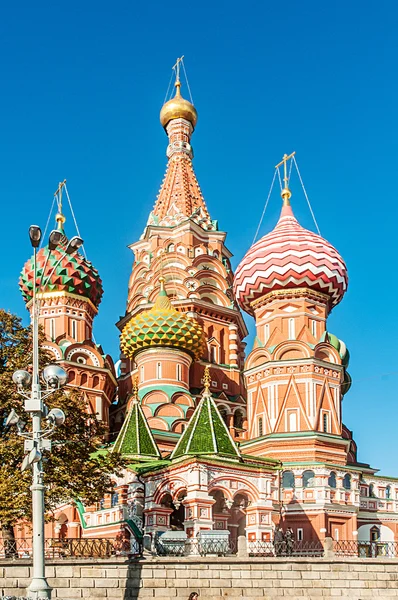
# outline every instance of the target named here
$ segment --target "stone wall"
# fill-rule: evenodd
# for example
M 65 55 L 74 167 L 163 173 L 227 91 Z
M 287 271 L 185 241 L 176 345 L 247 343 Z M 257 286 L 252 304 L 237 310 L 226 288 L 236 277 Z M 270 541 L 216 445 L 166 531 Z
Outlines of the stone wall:
M 349 559 L 345 560 L 305 559 L 191 558 L 171 558 L 165 559 L 149 557 L 139 561 L 128 561 L 122 558 L 73 560 L 68 559 L 49 561 L 47 569 L 48 582 L 53 586 L 53 598 L 59 600 L 80 600 L 84 598 L 99 599 L 128 600 L 153 598 L 157 600 L 187 600 L 191 591 L 198 591 L 200 600 L 242 599 L 259 600 L 280 598 L 316 600 L 323 597 L 343 597 L 352 600 L 362 600 L 373 597 L 378 600 L 398 598 L 398 559 Z M 29 560 L 21 559 L 16 561 L 8 560 L 0 561 L 0 594 L 22 596 L 31 576 L 31 564 Z

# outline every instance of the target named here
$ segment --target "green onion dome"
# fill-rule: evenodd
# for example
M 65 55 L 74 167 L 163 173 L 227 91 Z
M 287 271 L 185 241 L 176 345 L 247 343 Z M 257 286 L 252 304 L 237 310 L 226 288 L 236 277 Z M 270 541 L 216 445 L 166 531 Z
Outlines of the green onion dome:
M 37 271 L 36 282 L 37 290 L 43 293 L 53 293 L 60 292 L 72 294 L 86 298 L 92 302 L 96 308 L 100 304 L 103 293 L 102 282 L 98 272 L 89 261 L 84 258 L 80 253 L 76 252 L 70 255 L 65 253 L 68 240 L 65 236 L 54 250 L 50 250 L 48 246 L 41 248 L 37 253 Z M 33 255 L 25 264 L 20 275 L 19 285 L 23 298 L 27 304 L 33 296 L 34 266 Z
M 342 360 L 343 367 L 348 367 L 350 356 L 350 354 L 345 343 L 334 335 L 329 332 L 325 332 L 322 336 L 320 341 L 323 342 L 327 339 L 332 346 L 337 350 Z
M 176 310 L 173 306 L 164 288 L 164 280 L 160 279 L 161 289 L 152 308 L 133 317 L 124 328 L 120 336 L 122 352 L 131 359 L 141 350 L 152 347 L 165 347 L 178 348 L 187 352 L 195 359 L 199 358 L 203 353 L 205 341 L 204 332 L 200 324 L 193 318 Z

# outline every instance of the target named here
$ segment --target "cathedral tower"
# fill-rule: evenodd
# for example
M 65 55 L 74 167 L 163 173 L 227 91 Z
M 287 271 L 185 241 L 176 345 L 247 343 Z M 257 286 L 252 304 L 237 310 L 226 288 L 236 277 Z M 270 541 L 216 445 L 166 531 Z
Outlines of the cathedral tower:
M 332 308 L 340 302 L 347 288 L 348 279 L 345 263 L 333 246 L 321 237 L 303 228 L 295 218 L 290 203 L 291 194 L 286 176 L 287 155 L 285 159 L 285 187 L 282 191 L 283 205 L 279 221 L 274 229 L 251 247 L 237 269 L 235 277 L 235 293 L 240 306 L 255 318 L 257 333 L 253 350 L 247 357 L 244 374 L 247 386 L 250 448 L 250 453 L 270 456 L 284 460 L 292 460 L 293 456 L 302 460 L 327 460 L 345 464 L 350 451 L 350 443 L 343 428 L 341 413 L 342 398 L 349 386 L 349 377 L 346 371 L 348 353 L 345 344 L 327 331 L 327 318 Z
M 218 229 L 218 223 L 211 218 L 193 169 L 191 138 L 197 123 L 197 112 L 193 104 L 182 97 L 180 89 L 179 64 L 177 60 L 176 73 L 175 96 L 163 106 L 159 117 L 169 139 L 167 150 L 168 162 L 164 179 L 141 239 L 130 246 L 135 257 L 129 284 L 126 314 L 117 325 L 121 330 L 142 312 L 151 308 L 157 296 L 162 278 L 173 308 L 186 314 L 203 328 L 206 340 L 202 350 L 190 366 L 186 365 L 186 385 L 195 405 L 202 389 L 204 368 L 208 361 L 212 363 L 212 389 L 231 432 L 237 437 L 245 438 L 246 416 L 241 375 L 244 346 L 242 342 L 247 332 L 239 307 L 235 304 L 232 290 L 233 276 L 230 262 L 231 254 L 225 245 L 226 234 Z M 149 394 L 157 392 L 159 405 L 173 403 L 175 394 L 180 392 L 182 380 L 177 387 L 171 377 L 164 375 L 151 383 L 152 391 L 142 379 L 142 373 L 151 370 L 150 363 L 157 364 L 162 345 L 153 341 L 150 359 L 145 357 L 145 369 L 141 370 L 142 355 L 132 358 L 123 353 L 118 391 L 122 400 L 131 393 L 133 377 L 139 376 L 140 391 L 147 389 L 142 399 L 144 406 L 150 407 Z M 157 425 L 164 431 L 163 436 L 175 444 L 181 429 L 180 424 L 169 419 Z M 147 414 L 149 421 L 164 409 L 151 407 L 152 415 Z
M 97 270 L 80 252 L 69 253 L 68 239 L 64 230 L 65 217 L 62 213 L 62 205 L 59 200 L 59 211 L 56 217 L 57 229 L 63 234 L 59 243 L 54 249 L 44 245 L 37 253 L 37 297 L 39 304 L 39 323 L 45 334 L 46 341 L 42 346 L 68 373 L 68 387 L 81 390 L 90 402 L 91 410 L 108 424 L 109 418 L 109 408 L 115 394 L 116 380 L 113 362 L 110 356 L 105 355 L 100 345 L 96 344 L 93 338 L 93 324 L 103 293 L 102 282 Z M 33 310 L 34 265 L 32 256 L 25 264 L 20 277 L 20 288 L 29 312 Z

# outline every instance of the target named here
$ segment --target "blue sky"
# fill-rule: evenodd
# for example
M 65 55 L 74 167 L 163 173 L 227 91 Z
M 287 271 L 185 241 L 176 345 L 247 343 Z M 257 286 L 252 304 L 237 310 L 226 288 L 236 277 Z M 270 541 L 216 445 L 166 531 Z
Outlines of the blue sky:
M 235 266 L 250 245 L 260 217 L 276 163 L 284 152 L 295 152 L 322 234 L 338 248 L 348 264 L 350 283 L 346 297 L 330 318 L 329 329 L 344 340 L 350 349 L 353 387 L 344 401 L 345 422 L 355 433 L 360 459 L 397 476 L 396 449 L 398 369 L 396 365 L 397 316 L 396 236 L 397 102 L 397 35 L 398 8 L 395 2 L 258 1 L 189 3 L 74 1 L 3 3 L 0 21 L 0 51 L 2 72 L 0 153 L 1 243 L 3 261 L 0 305 L 28 318 L 17 288 L 18 273 L 30 253 L 26 230 L 31 223 L 45 224 L 58 180 L 66 179 L 88 255 L 103 277 L 105 293 L 95 328 L 96 340 L 117 359 L 119 336 L 114 324 L 124 312 L 132 255 L 126 246 L 140 236 L 165 171 L 166 138 L 158 119 L 175 58 L 183 53 L 199 121 L 193 139 L 195 168 L 211 214 L 227 232 Z M 299 185 L 293 181 L 295 215 L 305 227 L 315 227 Z M 274 226 L 281 205 L 277 192 L 272 198 L 261 229 L 262 235 Z M 69 217 L 66 231 L 75 233 Z

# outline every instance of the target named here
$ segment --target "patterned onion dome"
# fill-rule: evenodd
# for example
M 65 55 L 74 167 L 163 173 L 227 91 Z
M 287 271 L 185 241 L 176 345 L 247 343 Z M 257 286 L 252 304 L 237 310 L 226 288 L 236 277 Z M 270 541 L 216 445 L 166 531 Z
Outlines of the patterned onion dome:
M 102 282 L 98 272 L 89 261 L 84 258 L 80 253 L 76 252 L 70 255 L 65 253 L 65 249 L 68 242 L 66 236 L 55 250 L 50 251 L 47 245 L 37 252 L 37 273 L 36 284 L 39 288 L 41 281 L 45 283 L 48 276 L 52 276 L 43 290 L 42 286 L 40 292 L 65 292 L 88 298 L 97 308 L 100 303 L 103 293 Z M 33 295 L 34 261 L 32 256 L 25 264 L 21 272 L 19 284 L 25 302 L 29 302 Z M 42 280 L 43 270 L 44 275 Z
M 131 358 L 139 351 L 143 349 L 156 346 L 178 348 L 185 350 L 195 358 L 199 358 L 203 353 L 205 341 L 203 328 L 196 320 L 178 311 L 173 307 L 164 287 L 164 282 L 161 278 L 161 288 L 158 296 L 152 308 L 133 317 L 124 328 L 120 337 L 122 351 L 127 357 Z
M 348 278 L 346 266 L 343 259 L 334 247 L 322 237 L 302 227 L 295 218 L 290 205 L 284 205 L 278 222 L 275 229 L 255 243 L 248 251 L 236 270 L 234 284 L 235 295 L 239 304 L 243 310 L 253 315 L 252 302 L 261 298 L 271 291 L 296 288 L 309 288 L 328 295 L 330 300 L 330 308 L 334 307 L 342 300 L 348 284 Z

